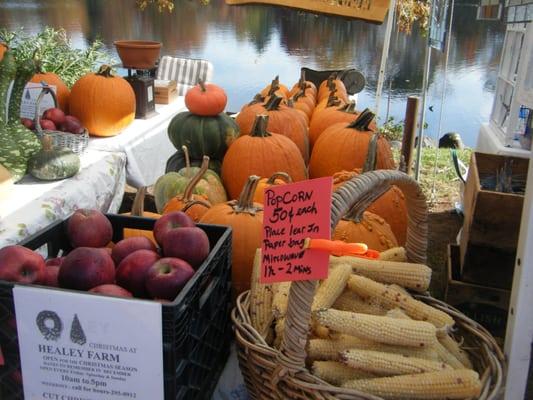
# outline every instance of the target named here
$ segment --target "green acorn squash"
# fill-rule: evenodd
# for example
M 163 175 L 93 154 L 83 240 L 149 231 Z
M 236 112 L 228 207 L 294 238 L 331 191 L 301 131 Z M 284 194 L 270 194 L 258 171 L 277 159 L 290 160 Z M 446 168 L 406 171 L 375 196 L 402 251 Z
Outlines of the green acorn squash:
M 73 176 L 80 170 L 80 160 L 79 156 L 69 149 L 61 147 L 53 147 L 51 137 L 45 134 L 42 141 L 43 145 L 42 149 L 31 157 L 28 163 L 28 170 L 30 174 L 38 179 L 45 180 L 56 180 L 68 178 Z

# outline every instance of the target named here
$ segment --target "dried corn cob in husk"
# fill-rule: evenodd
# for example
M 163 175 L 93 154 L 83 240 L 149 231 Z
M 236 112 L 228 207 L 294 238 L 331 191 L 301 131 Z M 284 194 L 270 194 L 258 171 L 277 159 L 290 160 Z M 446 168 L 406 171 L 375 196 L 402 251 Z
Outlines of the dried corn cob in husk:
M 379 260 L 386 261 L 392 261 L 405 262 L 407 261 L 406 252 L 404 247 L 394 247 L 380 253 L 379 258 Z
M 273 294 L 272 284 L 263 284 L 259 282 L 261 270 L 261 249 L 257 249 L 254 259 L 252 272 L 250 296 L 250 314 L 252 325 L 263 337 L 267 337 L 268 330 L 273 320 L 272 306 Z
M 344 256 L 340 257 L 330 256 L 330 265 L 348 264 L 351 265 L 353 272 L 385 284 L 396 284 L 415 291 L 423 292 L 428 289 L 431 277 L 431 269 L 425 265 L 419 264 L 391 261 L 371 260 L 358 257 Z
M 348 289 L 345 289 L 342 294 L 338 297 L 334 303 L 331 308 L 337 309 L 343 311 L 348 311 L 376 315 L 386 315 L 387 309 L 383 307 L 377 302 L 371 299 L 363 299 L 355 294 L 354 292 Z
M 340 264 L 330 269 L 327 279 L 323 280 L 318 287 L 313 300 L 312 306 L 312 310 L 315 310 L 325 308 L 330 308 L 335 301 L 345 289 L 347 282 L 351 275 L 351 267 L 348 265 Z
M 474 370 L 462 369 L 460 370 L 447 370 L 417 374 L 369 379 L 354 380 L 344 383 L 342 387 L 354 389 L 367 393 L 382 397 L 388 400 L 410 400 L 421 399 L 425 400 L 440 399 L 464 399 L 472 397 L 479 397 L 481 390 L 481 383 L 478 375 Z
M 311 370 L 312 374 L 333 385 L 339 386 L 348 381 L 356 379 L 362 379 L 375 378 L 374 374 L 352 368 L 336 361 L 314 361 Z
M 473 367 L 472 363 L 466 351 L 464 351 L 456 341 L 447 333 L 442 333 L 438 332 L 437 336 L 440 343 L 447 351 L 451 354 L 466 368 L 472 369 Z

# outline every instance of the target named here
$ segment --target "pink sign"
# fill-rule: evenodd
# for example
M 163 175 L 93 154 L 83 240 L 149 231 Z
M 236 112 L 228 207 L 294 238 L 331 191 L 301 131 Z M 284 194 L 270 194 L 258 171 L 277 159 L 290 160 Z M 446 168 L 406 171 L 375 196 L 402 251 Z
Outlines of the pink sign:
M 326 177 L 290 184 L 270 187 L 265 190 L 264 205 L 262 256 L 262 272 L 260 282 L 265 283 L 302 280 L 315 280 L 327 278 L 330 253 L 311 249 L 303 249 L 305 238 L 330 239 L 331 234 L 330 229 L 332 182 L 332 177 Z

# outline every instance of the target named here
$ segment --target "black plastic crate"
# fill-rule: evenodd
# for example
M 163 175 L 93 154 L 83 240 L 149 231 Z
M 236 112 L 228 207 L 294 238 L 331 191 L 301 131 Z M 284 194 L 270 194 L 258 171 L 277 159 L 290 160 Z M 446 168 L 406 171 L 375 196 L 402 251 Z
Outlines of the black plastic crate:
M 173 302 L 162 305 L 163 359 L 165 400 L 175 400 L 179 399 L 196 400 L 210 399 L 229 354 L 231 335 L 230 311 L 231 307 L 231 228 L 222 226 L 197 224 L 207 233 L 210 243 L 211 251 L 208 257 Z M 5 400 L 16 400 L 23 399 L 23 395 L 19 372 L 20 362 L 14 311 L 13 292 L 13 283 L 0 280 L 0 345 L 4 354 L 5 366 L 0 369 L 0 399 Z M 56 257 L 60 251 L 69 252 L 71 248 L 66 236 L 65 221 L 57 221 L 45 229 L 29 237 L 19 244 L 32 249 L 37 249 L 46 245 L 49 257 Z M 117 242 L 123 238 L 123 228 L 131 228 L 152 230 L 155 219 L 109 214 L 107 216 L 113 226 L 113 241 Z M 55 288 L 46 288 L 50 290 L 67 290 Z

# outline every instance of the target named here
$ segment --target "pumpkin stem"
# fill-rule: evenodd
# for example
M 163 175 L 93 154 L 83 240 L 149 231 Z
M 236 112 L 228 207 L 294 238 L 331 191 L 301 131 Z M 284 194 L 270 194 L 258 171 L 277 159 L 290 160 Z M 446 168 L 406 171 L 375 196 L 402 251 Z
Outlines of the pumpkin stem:
M 289 174 L 288 174 L 284 172 L 277 172 L 272 175 L 268 179 L 266 183 L 269 185 L 273 185 L 275 183 L 276 179 L 281 179 L 285 181 L 287 183 L 292 183 L 292 179 Z
M 205 83 L 200 77 L 198 80 L 198 85 L 199 85 L 202 92 L 206 92 L 207 90 L 205 84 Z
M 48 135 L 45 134 L 42 139 L 41 141 L 43 150 L 46 151 L 50 151 L 53 149 L 53 145 L 52 138 Z
M 348 125 L 348 128 L 352 128 L 363 132 L 366 131 L 372 131 L 369 128 L 370 123 L 371 123 L 375 116 L 376 115 L 367 108 L 357 117 L 357 119 Z
M 376 169 L 377 159 L 377 146 L 379 137 L 379 133 L 374 133 L 371 138 L 368 145 L 367 156 L 363 168 L 362 172 L 374 171 Z
M 186 176 L 190 178 L 191 176 L 191 166 L 190 159 L 187 146 L 183 145 L 182 146 L 182 150 L 184 153 L 185 160 Z
M 96 74 L 100 76 L 109 77 L 114 77 L 111 66 L 105 64 L 101 66 Z
M 263 209 L 260 207 L 255 207 L 253 201 L 253 197 L 260 179 L 260 177 L 255 175 L 251 175 L 245 185 L 241 193 L 237 202 L 233 207 L 234 211 L 237 213 L 245 212 L 249 213 L 253 215 L 258 211 Z
M 143 186 L 138 189 L 133 201 L 132 208 L 130 213 L 131 214 L 129 215 L 142 217 L 144 212 L 144 202 L 147 189 L 147 186 Z
M 274 93 L 273 93 L 269 99 L 265 104 L 264 106 L 267 111 L 271 111 L 276 110 L 278 109 L 283 99 L 282 97 L 278 96 Z
M 286 105 L 290 108 L 294 108 L 294 106 L 295 102 L 294 97 L 293 98 L 289 98 Z
M 293 97 L 294 101 L 297 102 L 300 98 L 305 97 L 305 89 L 300 89 Z
M 265 114 L 260 114 L 255 117 L 254 124 L 253 124 L 250 135 L 253 137 L 267 137 L 272 135 L 266 130 L 268 124 L 269 116 Z
M 336 93 L 337 89 L 333 89 L 335 90 L 331 91 L 328 97 L 327 103 L 326 106 L 327 107 L 339 106 L 341 103 L 340 99 L 336 96 Z
M 353 114 L 357 112 L 356 109 L 356 102 L 354 101 L 350 101 L 350 102 L 340 107 L 338 110 L 344 112 Z
M 189 200 L 181 210 L 183 212 L 187 212 L 192 206 L 196 205 L 200 205 L 208 209 L 212 206 L 208 203 L 204 201 L 200 200 Z
M 265 97 L 264 97 L 259 93 L 257 93 L 254 97 L 252 101 L 247 104 L 248 106 L 259 103 L 263 103 L 265 101 Z
M 191 202 L 192 198 L 193 192 L 196 186 L 203 177 L 208 169 L 209 161 L 209 157 L 204 155 L 203 160 L 201 166 L 199 170 L 190 180 L 185 189 L 181 200 L 185 203 Z

